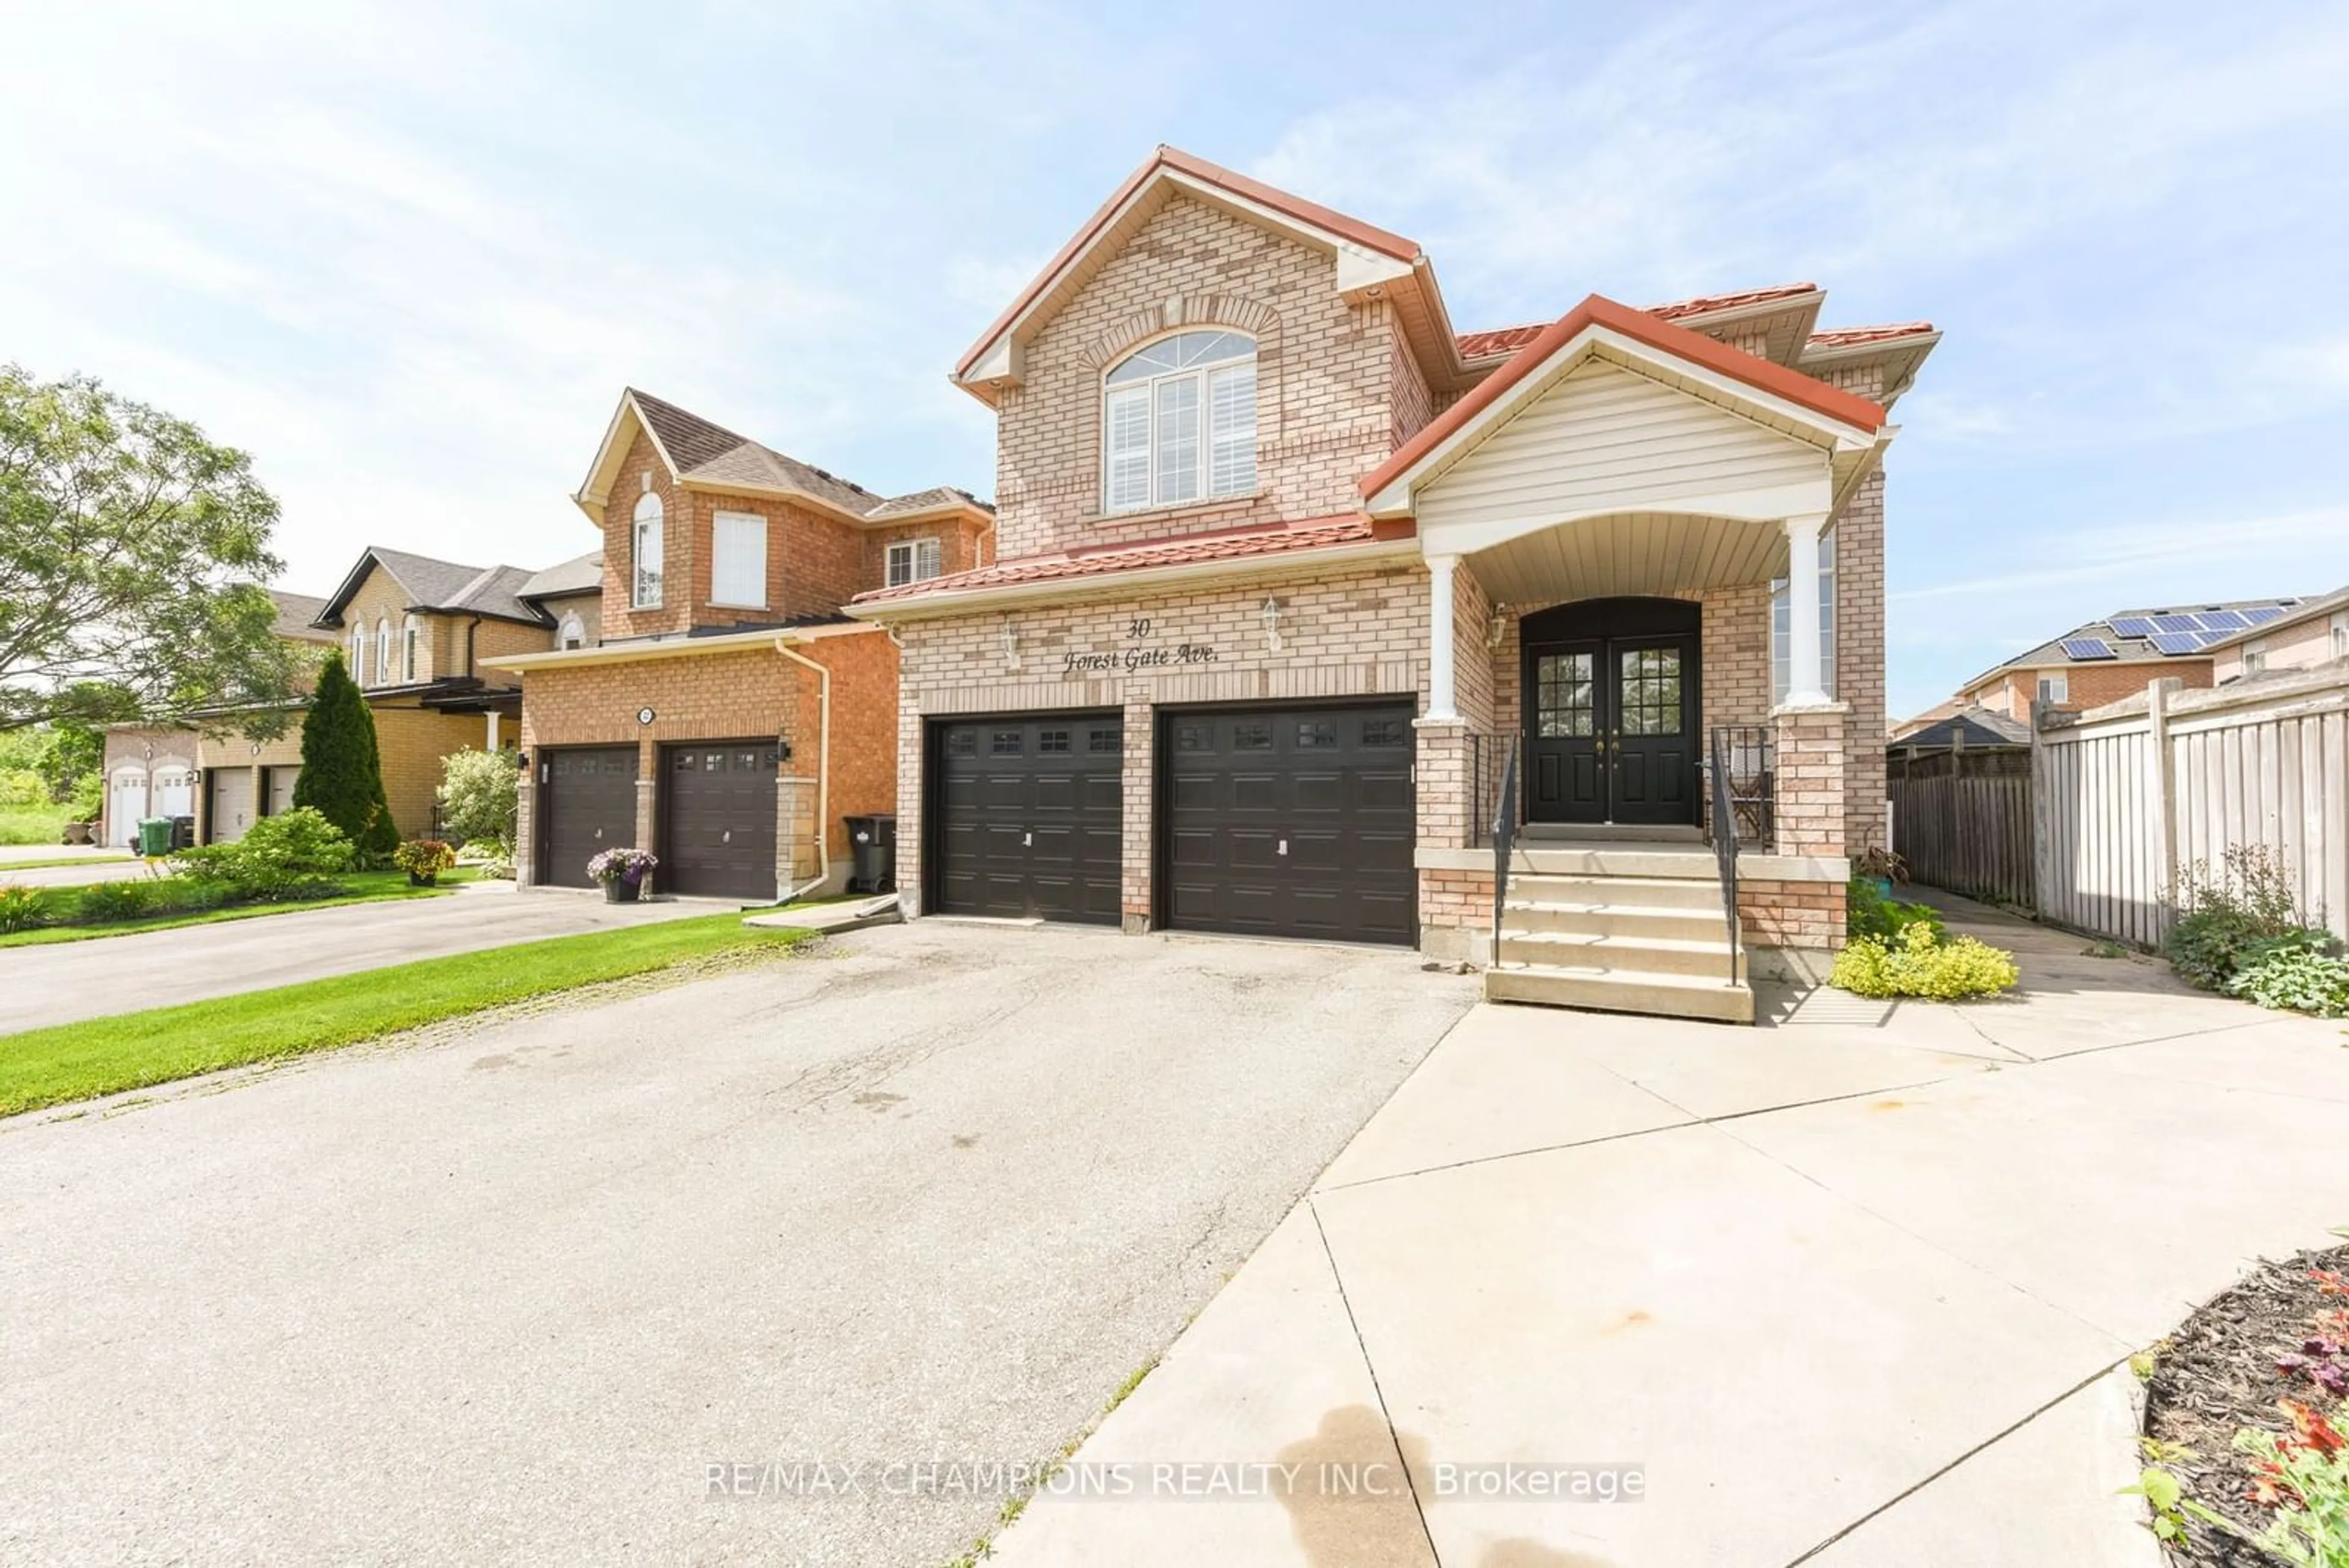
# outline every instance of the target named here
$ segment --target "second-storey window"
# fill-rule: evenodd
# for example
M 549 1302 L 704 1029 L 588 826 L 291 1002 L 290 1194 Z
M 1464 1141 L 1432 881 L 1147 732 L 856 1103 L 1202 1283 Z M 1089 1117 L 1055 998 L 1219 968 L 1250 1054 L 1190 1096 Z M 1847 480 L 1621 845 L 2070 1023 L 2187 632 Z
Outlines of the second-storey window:
M 1256 486 L 1256 344 L 1240 332 L 1211 330 L 1185 332 L 1157 340 L 1119 362 L 1104 378 L 1104 509 L 1112 512 L 1175 505 L 1215 497 L 1251 493 Z
M 761 515 L 719 512 L 713 517 L 712 604 L 726 607 L 764 608 L 767 603 L 767 520 Z
M 932 578 L 940 575 L 942 563 L 940 542 L 934 538 L 894 542 L 886 547 L 886 586 L 892 587 Z
M 401 632 L 402 641 L 401 667 L 403 681 L 412 683 L 418 680 L 419 625 L 416 616 L 409 615 L 404 618 Z
M 364 623 L 356 623 L 349 635 L 348 672 L 352 681 L 362 686 L 367 684 L 366 653 L 367 638 Z
M 377 685 L 389 685 L 394 683 L 392 655 L 392 636 L 390 625 L 388 618 L 378 619 L 374 657 L 374 671 Z
M 647 491 L 636 504 L 633 514 L 632 554 L 633 579 L 632 606 L 638 608 L 657 607 L 662 603 L 662 572 L 664 540 L 664 513 L 659 496 Z

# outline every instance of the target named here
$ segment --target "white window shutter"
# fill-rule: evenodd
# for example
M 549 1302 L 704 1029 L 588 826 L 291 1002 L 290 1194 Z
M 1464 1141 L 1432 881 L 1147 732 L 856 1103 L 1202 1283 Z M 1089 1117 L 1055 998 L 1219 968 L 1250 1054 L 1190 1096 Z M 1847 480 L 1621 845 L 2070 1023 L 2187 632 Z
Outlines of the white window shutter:
M 1189 377 L 1156 382 L 1154 500 L 1162 506 L 1196 499 L 1200 493 L 1200 387 L 1197 379 Z
M 1254 490 L 1256 483 L 1256 376 L 1253 363 L 1213 372 L 1210 378 L 1211 492 L 1218 495 L 1241 494 Z
M 713 518 L 712 602 L 736 607 L 766 607 L 767 520 L 755 514 L 719 513 Z
M 1107 428 L 1107 505 L 1112 511 L 1146 506 L 1150 501 L 1149 391 L 1145 387 L 1111 392 L 1105 400 L 1105 421 Z

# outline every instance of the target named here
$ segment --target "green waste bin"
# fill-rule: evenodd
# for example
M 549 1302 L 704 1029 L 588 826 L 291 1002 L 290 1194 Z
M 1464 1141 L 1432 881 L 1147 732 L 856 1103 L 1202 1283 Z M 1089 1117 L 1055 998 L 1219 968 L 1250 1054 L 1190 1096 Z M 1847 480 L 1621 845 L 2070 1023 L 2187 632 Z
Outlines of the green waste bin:
M 170 855 L 172 846 L 172 822 L 170 818 L 154 817 L 140 820 L 137 826 L 139 851 L 142 857 L 158 857 Z

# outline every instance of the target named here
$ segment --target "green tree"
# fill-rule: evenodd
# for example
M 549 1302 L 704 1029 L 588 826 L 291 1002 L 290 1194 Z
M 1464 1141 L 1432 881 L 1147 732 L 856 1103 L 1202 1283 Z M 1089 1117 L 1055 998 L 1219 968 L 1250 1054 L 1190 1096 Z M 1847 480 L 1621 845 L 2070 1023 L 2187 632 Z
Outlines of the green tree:
M 386 865 L 400 840 L 388 806 L 374 720 L 358 689 L 346 672 L 339 652 L 331 652 L 324 659 L 302 731 L 302 766 L 293 796 L 295 805 L 313 807 L 350 841 L 363 867 Z
M 268 547 L 279 506 L 256 479 L 246 453 L 212 443 L 195 425 L 113 394 L 88 377 L 42 384 L 15 366 L 0 366 L 0 732 L 54 719 L 176 721 L 244 708 L 255 712 L 214 722 L 268 732 L 293 691 L 295 651 L 274 633 L 274 607 L 260 586 L 282 566 Z M 86 706 L 100 691 L 109 710 L 101 719 Z
M 481 750 L 466 750 L 450 753 L 443 759 L 444 779 L 438 791 L 444 836 L 452 843 L 494 842 L 510 856 L 515 831 L 518 794 L 518 770 L 512 754 Z

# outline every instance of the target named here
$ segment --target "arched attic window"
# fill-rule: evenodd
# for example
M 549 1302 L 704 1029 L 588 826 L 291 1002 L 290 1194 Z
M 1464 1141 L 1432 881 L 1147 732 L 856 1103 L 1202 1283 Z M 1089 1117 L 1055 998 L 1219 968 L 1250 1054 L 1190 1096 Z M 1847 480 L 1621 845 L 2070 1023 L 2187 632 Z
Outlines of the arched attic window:
M 585 640 L 584 622 L 576 611 L 565 613 L 558 628 L 558 649 L 566 650 L 584 648 Z
M 664 553 L 664 509 L 658 493 L 647 491 L 640 498 L 633 511 L 632 545 L 632 566 L 633 569 L 632 608 L 658 607 L 662 601 L 662 574 Z
M 391 628 L 388 618 L 380 618 L 377 623 L 374 656 L 374 673 L 377 685 L 388 685 L 393 683 L 393 673 Z
M 364 686 L 367 682 L 367 666 L 366 656 L 367 642 L 366 628 L 363 622 L 354 624 L 349 634 L 347 658 L 349 677 L 355 683 Z
M 1104 509 L 1114 512 L 1177 505 L 1199 500 L 1253 493 L 1256 485 L 1256 343 L 1246 334 L 1226 330 L 1195 330 L 1156 339 L 1116 363 L 1103 378 Z

